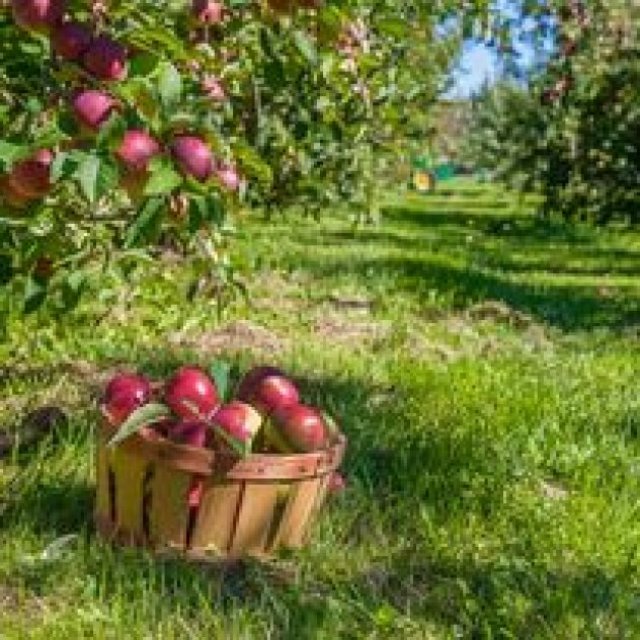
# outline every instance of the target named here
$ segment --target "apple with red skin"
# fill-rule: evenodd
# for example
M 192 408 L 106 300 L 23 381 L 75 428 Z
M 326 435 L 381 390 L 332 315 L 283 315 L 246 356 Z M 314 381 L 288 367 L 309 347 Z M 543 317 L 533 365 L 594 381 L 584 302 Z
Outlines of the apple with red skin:
M 251 403 L 256 387 L 266 378 L 270 376 L 284 376 L 283 371 L 273 366 L 259 366 L 253 368 L 244 375 L 238 387 L 236 395 L 240 400 Z
M 264 378 L 257 383 L 250 397 L 249 402 L 262 413 L 268 415 L 279 409 L 299 404 L 300 400 L 299 391 L 292 381 L 286 377 L 281 375 L 272 375 Z
M 327 447 L 329 443 L 329 430 L 321 413 L 315 408 L 300 404 L 279 407 L 271 416 L 271 421 L 278 434 L 291 449 L 297 452 L 306 453 L 321 450 Z M 282 444 L 277 441 L 272 443 L 277 446 Z
M 107 419 L 112 426 L 118 426 L 124 422 L 132 412 L 149 401 L 151 396 L 151 386 L 149 380 L 139 374 L 121 373 L 113 377 L 106 387 L 102 402 L 102 409 Z
M 233 401 L 220 407 L 212 419 L 212 423 L 221 429 L 234 440 L 242 444 L 250 444 L 258 432 L 262 423 L 262 416 L 250 405 L 240 401 Z
M 17 193 L 27 199 L 37 199 L 46 196 L 51 187 L 50 178 L 50 168 L 54 158 L 54 154 L 49 149 L 41 149 L 28 158 L 19 162 L 13 167 L 9 177 L 9 182 L 14 193 Z
M 62 20 L 64 13 L 66 4 L 66 0 L 11 0 L 12 11 L 15 22 L 24 29 L 35 31 L 45 32 Z
M 224 102 L 227 98 L 225 89 L 219 79 L 214 76 L 208 76 L 203 79 L 201 85 L 202 89 L 209 98 L 214 102 Z
M 215 175 L 220 184 L 228 191 L 237 191 L 240 185 L 240 177 L 236 169 L 233 165 L 225 164 L 220 164 L 215 170 Z
M 3 176 L 0 176 L 0 195 L 6 204 L 13 208 L 21 209 L 27 206 L 32 199 L 17 191 L 16 191 L 11 184 L 10 178 L 7 174 Z
M 268 0 L 269 8 L 277 13 L 286 13 L 293 12 L 297 7 L 297 0 Z
M 192 5 L 192 14 L 196 21 L 205 26 L 213 25 L 217 25 L 223 22 L 226 9 L 223 3 L 212 0 L 193 0 Z
M 51 41 L 52 47 L 56 54 L 65 60 L 73 62 L 80 60 L 91 44 L 93 37 L 90 29 L 86 26 L 73 20 L 62 24 L 54 28 L 51 35 Z
M 205 141 L 196 136 L 188 135 L 176 136 L 173 142 L 171 148 L 174 157 L 179 167 L 184 174 L 192 177 L 201 182 L 206 181 L 212 174 L 214 165 L 212 153 Z
M 55 271 L 55 267 L 53 259 L 45 256 L 42 256 L 37 259 L 33 269 L 33 273 L 35 277 L 45 281 L 50 279 L 53 275 Z
M 123 139 L 115 154 L 129 172 L 146 172 L 149 162 L 160 153 L 161 149 L 159 144 L 150 134 L 143 130 L 133 129 L 128 131 L 124 134 Z
M 96 78 L 107 81 L 112 81 L 123 80 L 126 76 L 127 51 L 120 43 L 105 35 L 101 35 L 93 39 L 82 59 L 84 68 Z
M 183 367 L 177 371 L 171 379 L 166 384 L 164 397 L 166 403 L 175 414 L 186 420 L 194 420 L 209 419 L 220 404 L 218 393 L 214 384 L 204 371 L 196 367 Z
M 98 90 L 93 89 L 89 89 L 78 92 L 74 97 L 72 101 L 72 106 L 74 114 L 80 123 L 93 131 L 97 131 L 101 126 L 109 117 L 116 106 L 116 101 L 108 94 Z
M 177 443 L 200 448 L 205 447 L 207 440 L 207 435 L 208 429 L 206 424 L 197 420 L 186 419 L 172 425 L 168 431 L 170 439 Z

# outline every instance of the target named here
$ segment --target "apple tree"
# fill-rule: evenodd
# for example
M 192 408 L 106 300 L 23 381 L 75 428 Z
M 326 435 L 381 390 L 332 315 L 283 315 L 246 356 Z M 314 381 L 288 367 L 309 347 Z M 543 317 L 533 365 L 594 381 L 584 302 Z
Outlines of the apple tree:
M 554 31 L 555 45 L 553 54 L 526 87 L 507 82 L 490 89 L 477 101 L 470 146 L 472 158 L 478 165 L 494 170 L 498 176 L 523 189 L 537 191 L 543 195 L 545 213 L 559 213 L 567 218 L 582 218 L 601 223 L 616 219 L 638 224 L 640 220 L 637 204 L 640 200 L 640 95 L 637 89 L 640 84 L 640 10 L 631 3 L 618 0 L 603 2 L 594 0 L 590 2 L 568 2 L 561 5 L 555 14 Z
M 410 136 L 425 134 L 415 128 L 416 116 L 430 109 L 460 39 L 458 31 L 436 37 L 437 28 L 448 18 L 459 18 L 459 3 L 379 0 L 226 0 L 1 0 L 0 19 L 0 305 L 31 313 L 46 303 L 61 312 L 72 309 L 97 272 L 106 269 L 125 274 L 152 258 L 168 244 L 192 261 L 196 278 L 225 283 L 228 278 L 228 233 L 238 206 L 260 207 L 273 214 L 287 205 L 301 205 L 318 215 L 328 203 L 351 203 L 364 209 L 374 207 L 379 161 L 394 155 Z M 467 2 L 464 24 L 486 13 L 486 2 Z

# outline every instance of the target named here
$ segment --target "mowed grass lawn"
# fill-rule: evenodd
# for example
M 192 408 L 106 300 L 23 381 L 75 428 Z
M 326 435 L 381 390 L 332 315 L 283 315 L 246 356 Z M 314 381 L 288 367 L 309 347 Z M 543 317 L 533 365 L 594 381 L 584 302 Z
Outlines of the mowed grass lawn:
M 168 256 L 131 281 L 131 290 L 97 290 L 63 326 L 38 317 L 11 324 L 9 342 L 0 346 L 0 425 L 14 430 L 28 411 L 48 404 L 63 408 L 69 422 L 35 448 L 19 451 L 0 462 L 0 638 L 162 638 L 267 638 L 296 640 L 350 638 L 640 638 L 640 232 L 598 229 L 539 221 L 524 204 L 494 188 L 459 181 L 437 195 L 390 197 L 379 225 L 353 230 L 347 216 L 328 215 L 319 223 L 291 214 L 268 224 L 248 216 L 239 225 L 234 259 L 248 274 L 249 300 L 236 300 L 220 317 L 215 301 L 206 296 L 185 302 L 188 275 Z M 185 361 L 205 363 L 222 356 L 244 367 L 260 362 L 276 363 L 300 378 L 305 397 L 337 415 L 350 441 L 345 470 L 350 488 L 330 503 L 308 549 L 269 562 L 207 567 L 154 558 L 144 552 L 112 548 L 96 539 L 91 520 L 93 494 L 92 445 L 97 390 L 110 370 L 125 364 L 159 376 Z

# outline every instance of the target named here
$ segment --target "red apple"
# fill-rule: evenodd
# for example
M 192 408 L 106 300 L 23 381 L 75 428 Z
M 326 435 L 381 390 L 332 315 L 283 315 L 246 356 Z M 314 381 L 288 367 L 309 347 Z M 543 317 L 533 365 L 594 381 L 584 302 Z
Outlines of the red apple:
M 145 377 L 136 374 L 122 373 L 113 377 L 107 386 L 102 401 L 102 409 L 109 422 L 113 426 L 118 426 L 123 423 L 134 410 L 148 402 L 151 396 L 151 385 Z
M 29 203 L 31 199 L 22 193 L 15 190 L 12 186 L 8 175 L 0 176 L 0 195 L 5 203 L 14 208 L 24 208 Z
M 245 374 L 240 383 L 236 394 L 239 399 L 246 402 L 251 402 L 256 388 L 261 381 L 270 376 L 284 376 L 284 373 L 278 368 L 270 366 L 259 366 L 253 368 Z
M 204 25 L 216 25 L 222 23 L 223 19 L 224 19 L 225 7 L 223 3 L 212 0 L 193 0 L 192 5 L 192 15 L 198 22 Z
M 214 102 L 224 102 L 227 98 L 225 89 L 219 79 L 214 76 L 208 76 L 203 79 L 201 86 L 206 95 Z
M 321 413 L 315 408 L 299 404 L 281 407 L 272 414 L 272 421 L 278 432 L 293 449 L 298 452 L 310 452 L 324 449 L 329 443 L 329 436 L 327 426 Z
M 31 157 L 19 162 L 13 167 L 9 177 L 9 182 L 14 192 L 20 194 L 27 199 L 36 199 L 44 197 L 49 191 L 51 187 L 50 178 L 50 167 L 54 157 L 53 153 L 49 150 L 43 149 L 38 151 Z
M 213 417 L 212 422 L 221 428 L 232 438 L 242 443 L 250 442 L 257 433 L 262 423 L 262 418 L 258 412 L 251 406 L 241 401 L 234 401 L 219 408 Z
M 207 425 L 196 420 L 183 420 L 170 427 L 169 434 L 170 439 L 178 443 L 194 447 L 204 447 L 207 440 Z
M 211 175 L 213 171 L 213 158 L 210 150 L 207 144 L 199 137 L 188 135 L 175 137 L 172 146 L 172 151 L 177 163 L 184 174 L 192 177 L 201 182 L 206 181 Z
M 33 269 L 33 274 L 38 278 L 42 280 L 49 280 L 53 275 L 55 271 L 55 267 L 53 259 L 45 256 L 42 256 L 37 259 Z
M 115 154 L 129 172 L 145 172 L 151 159 L 160 153 L 160 145 L 151 135 L 142 130 L 133 129 L 126 132 L 120 145 Z
M 151 426 L 156 433 L 164 438 L 168 438 L 176 425 L 175 421 L 170 418 L 164 418 L 152 424 Z
M 14 19 L 18 25 L 28 30 L 41 31 L 46 31 L 61 21 L 64 13 L 66 4 L 65 0 L 12 0 L 11 4 Z
M 299 404 L 300 396 L 298 390 L 291 380 L 283 376 L 277 375 L 264 377 L 255 387 L 250 402 L 254 406 L 262 413 L 268 415 L 279 409 Z
M 165 401 L 175 414 L 187 420 L 210 418 L 220 403 L 217 390 L 214 384 L 203 371 L 195 367 L 182 367 L 168 382 L 165 389 Z
M 236 169 L 233 165 L 225 164 L 220 164 L 215 170 L 215 176 L 220 183 L 226 190 L 233 191 L 237 191 L 240 185 L 240 178 Z
M 110 95 L 98 90 L 91 89 L 78 92 L 73 99 L 72 104 L 74 113 L 79 122 L 92 130 L 98 130 L 103 123 L 107 120 L 113 110 L 116 106 L 116 102 Z
M 92 41 L 92 33 L 88 27 L 80 23 L 71 21 L 64 23 L 54 28 L 52 32 L 51 39 L 53 50 L 62 58 L 69 61 L 78 61 L 88 49 Z
M 126 68 L 127 54 L 125 48 L 119 43 L 104 34 L 93 39 L 83 58 L 83 64 L 86 70 L 98 79 L 110 81 L 121 80 L 126 76 Z

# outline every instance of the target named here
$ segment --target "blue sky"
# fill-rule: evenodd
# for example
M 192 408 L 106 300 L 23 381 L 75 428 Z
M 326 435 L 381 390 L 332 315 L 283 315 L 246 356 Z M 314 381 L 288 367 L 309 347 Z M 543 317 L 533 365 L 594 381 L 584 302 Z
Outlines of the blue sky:
M 479 41 L 468 41 L 465 45 L 460 59 L 452 75 L 453 87 L 446 93 L 446 97 L 467 98 L 480 89 L 485 82 L 494 82 L 500 76 L 501 70 L 500 59 L 493 49 Z M 527 36 L 535 27 L 535 23 L 529 19 L 525 19 L 519 26 L 512 43 L 518 55 L 518 64 L 523 69 L 532 66 L 542 51 L 536 52 L 531 44 L 527 44 Z M 518 12 L 515 8 L 515 3 L 504 0 L 494 0 L 493 9 L 497 15 L 514 19 L 518 17 Z M 549 51 L 552 45 L 550 40 L 545 48 Z
M 447 97 L 462 98 L 468 98 L 486 82 L 494 82 L 499 74 L 500 67 L 495 53 L 486 45 L 470 42 L 465 44 L 465 46 L 461 59 L 453 74 L 453 86 L 447 93 Z

